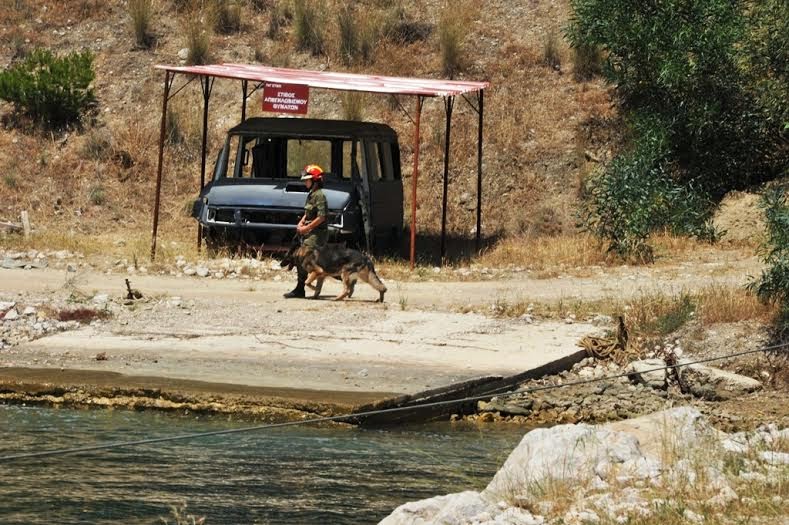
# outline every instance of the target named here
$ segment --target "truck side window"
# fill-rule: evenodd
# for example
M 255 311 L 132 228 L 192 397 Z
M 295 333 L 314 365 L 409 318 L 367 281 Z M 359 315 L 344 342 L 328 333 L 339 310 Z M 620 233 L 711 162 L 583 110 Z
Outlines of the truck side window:
M 392 181 L 396 180 L 394 172 L 392 159 L 391 144 L 387 143 L 378 143 L 378 156 L 381 166 L 382 178 L 386 181 Z
M 362 148 L 363 154 L 363 160 L 368 169 L 368 180 L 375 182 L 381 181 L 381 170 L 380 159 L 378 149 L 378 144 L 373 142 L 364 142 L 364 147 Z
M 255 142 L 254 138 L 233 137 L 231 144 L 231 151 L 234 150 L 233 144 L 238 144 L 238 150 L 234 152 L 229 160 L 227 176 L 240 178 L 243 177 L 247 178 L 251 176 L 252 170 L 252 157 L 251 150 Z

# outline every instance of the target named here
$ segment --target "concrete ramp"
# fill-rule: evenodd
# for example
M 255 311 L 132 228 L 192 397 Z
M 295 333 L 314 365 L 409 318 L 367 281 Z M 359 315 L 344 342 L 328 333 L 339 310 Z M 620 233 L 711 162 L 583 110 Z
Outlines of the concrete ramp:
M 307 389 L 313 391 L 379 392 L 385 400 L 393 393 L 424 398 L 423 391 L 448 388 L 483 377 L 504 378 L 575 359 L 579 350 L 575 342 L 596 328 L 584 323 L 569 324 L 551 321 L 528 323 L 522 321 L 493 319 L 481 315 L 437 312 L 359 309 L 319 328 L 301 329 L 283 325 L 281 329 L 271 328 L 259 333 L 235 333 L 231 330 L 203 329 L 197 327 L 162 330 L 153 325 L 126 331 L 116 325 L 112 330 L 88 327 L 39 339 L 2 356 L 0 365 L 33 368 L 65 368 L 262 387 Z

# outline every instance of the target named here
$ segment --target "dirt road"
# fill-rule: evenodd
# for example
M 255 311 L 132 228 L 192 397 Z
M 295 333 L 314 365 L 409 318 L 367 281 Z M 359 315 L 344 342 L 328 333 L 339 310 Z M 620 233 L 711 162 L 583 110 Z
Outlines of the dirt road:
M 33 391 L 45 384 L 92 392 L 93 397 L 126 398 L 131 390 L 146 392 L 188 402 L 226 402 L 225 385 L 249 388 L 243 396 L 289 399 L 307 403 L 337 403 L 347 406 L 399 394 L 409 394 L 485 375 L 511 375 L 578 354 L 576 343 L 583 335 L 606 328 L 582 322 L 497 319 L 484 315 L 487 306 L 503 301 L 552 302 L 573 299 L 623 298 L 640 293 L 690 290 L 716 283 L 741 284 L 753 270 L 752 260 L 645 269 L 624 267 L 590 271 L 594 276 L 536 279 L 514 274 L 512 279 L 469 282 L 388 282 L 387 303 L 374 303 L 377 293 L 360 283 L 353 300 L 339 303 L 328 300 L 283 300 L 281 293 L 291 287 L 294 274 L 279 273 L 273 280 L 243 280 L 135 275 L 133 285 L 143 293 L 143 300 L 123 305 L 124 274 L 76 273 L 53 270 L 0 270 L 0 300 L 14 300 L 21 304 L 40 304 L 79 297 L 88 304 L 105 293 L 113 318 L 76 330 L 55 334 L 0 352 L 0 366 L 6 369 L 0 380 L 6 384 L 16 375 L 26 378 L 17 390 Z M 338 282 L 324 286 L 325 299 L 340 290 Z M 472 304 L 479 313 L 461 314 L 456 309 Z M 36 372 L 9 374 L 9 369 L 30 369 Z M 111 383 L 114 394 L 106 393 Z

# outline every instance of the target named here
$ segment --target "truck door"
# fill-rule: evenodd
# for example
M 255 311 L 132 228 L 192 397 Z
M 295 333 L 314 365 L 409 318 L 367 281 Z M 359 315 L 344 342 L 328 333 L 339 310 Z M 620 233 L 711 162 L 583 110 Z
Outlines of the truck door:
M 397 242 L 402 231 L 403 197 L 403 190 L 399 167 L 399 151 L 394 151 L 393 143 L 383 142 L 364 141 L 363 155 L 369 182 L 371 217 L 374 230 L 375 244 L 382 248 L 395 248 L 392 244 Z

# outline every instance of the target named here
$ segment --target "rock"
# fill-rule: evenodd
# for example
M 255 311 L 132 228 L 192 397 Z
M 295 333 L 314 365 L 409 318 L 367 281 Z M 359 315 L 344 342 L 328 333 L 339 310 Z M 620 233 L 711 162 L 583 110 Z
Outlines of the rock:
M 702 523 L 706 520 L 703 516 L 696 513 L 689 509 L 685 509 L 683 513 L 684 519 L 689 523 Z
M 187 48 L 183 48 L 178 51 L 177 56 L 180 60 L 185 60 L 188 58 L 189 54 L 189 49 Z
M 700 364 L 690 365 L 683 376 L 687 381 L 691 383 L 691 390 L 694 385 L 705 384 L 712 385 L 719 397 L 723 398 L 734 397 L 745 393 L 749 393 L 759 389 L 763 386 L 758 380 L 724 370 Z M 683 359 L 678 362 L 682 363 Z
M 109 295 L 107 294 L 97 294 L 92 298 L 92 302 L 97 305 L 104 305 L 108 303 L 109 299 Z
M 22 316 L 32 316 L 36 314 L 36 310 L 35 308 L 31 306 L 27 306 L 22 312 Z
M 485 407 L 480 409 L 484 412 L 498 412 L 502 415 L 529 415 L 534 402 L 532 399 L 514 400 L 505 402 L 497 399 L 495 399 L 483 406 Z
M 770 451 L 762 451 L 759 456 L 766 462 L 771 465 L 789 465 L 789 453 Z
M 23 268 L 26 264 L 26 262 L 13 259 L 10 257 L 6 257 L 3 261 L 1 267 L 7 269 L 12 269 Z
M 14 302 L 0 302 L 0 312 L 5 312 L 9 310 L 15 306 L 17 304 Z
M 66 268 L 67 272 L 74 273 L 77 271 L 77 268 L 75 264 L 71 263 L 69 263 Z
M 190 267 L 183 269 L 183 271 L 184 275 L 191 276 L 195 275 L 196 274 L 196 270 Z
M 664 389 L 667 385 L 666 381 L 667 373 L 665 369 L 653 370 L 661 367 L 665 367 L 666 363 L 661 359 L 645 359 L 647 360 L 635 361 L 629 364 L 625 371 L 630 374 L 631 379 L 638 382 L 657 389 Z
M 18 319 L 19 315 L 16 309 L 15 308 L 11 308 L 11 309 L 7 311 L 3 317 L 4 322 L 5 321 L 14 321 Z
M 195 272 L 197 276 L 202 277 L 207 277 L 210 273 L 209 269 L 204 266 L 200 266 L 196 268 Z
M 382 520 L 379 525 L 455 524 L 470 523 L 478 516 L 484 513 L 494 513 L 498 511 L 495 506 L 482 499 L 478 492 L 470 491 L 457 493 L 404 504 L 396 508 L 393 513 Z
M 525 503 L 538 499 L 541 495 L 541 483 L 546 479 L 571 482 L 587 472 L 594 470 L 608 470 L 614 464 L 621 464 L 628 460 L 634 460 L 643 457 L 636 438 L 623 432 L 615 432 L 605 428 L 597 428 L 587 425 L 558 425 L 551 428 L 536 429 L 526 434 L 482 494 L 487 498 L 511 500 L 515 495 Z
M 95 360 L 99 361 L 103 361 L 108 359 L 106 352 L 101 352 L 97 354 L 96 353 Z

